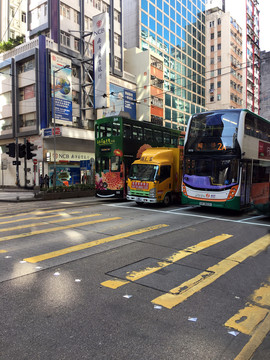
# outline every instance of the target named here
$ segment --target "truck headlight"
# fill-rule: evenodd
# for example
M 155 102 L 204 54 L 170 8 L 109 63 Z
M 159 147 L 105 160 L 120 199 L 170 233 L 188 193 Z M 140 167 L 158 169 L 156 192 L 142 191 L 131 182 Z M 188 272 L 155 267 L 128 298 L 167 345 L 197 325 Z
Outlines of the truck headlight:
M 149 192 L 149 197 L 154 198 L 156 197 L 156 188 L 152 188 Z

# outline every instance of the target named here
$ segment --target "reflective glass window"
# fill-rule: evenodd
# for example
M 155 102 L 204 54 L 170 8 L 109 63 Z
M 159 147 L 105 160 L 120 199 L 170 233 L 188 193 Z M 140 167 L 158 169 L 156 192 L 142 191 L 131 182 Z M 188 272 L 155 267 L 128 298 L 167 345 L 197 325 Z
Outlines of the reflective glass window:
M 146 0 L 141 0 L 141 8 L 147 12 L 148 12 L 148 1 Z
M 175 10 L 172 8 L 170 8 L 170 15 L 171 19 L 175 20 Z
M 164 13 L 169 14 L 169 6 L 165 1 L 164 4 Z
M 175 32 L 175 22 L 171 20 L 170 23 L 170 29 L 174 34 Z
M 150 15 L 154 17 L 155 19 L 155 7 L 151 4 L 149 4 L 149 11 Z
M 170 34 L 170 40 L 171 44 L 175 45 L 175 35 L 171 33 Z M 175 48 L 174 49 L 175 51 Z
M 170 4 L 174 9 L 176 5 L 175 3 L 175 0 L 170 0 Z
M 168 29 L 169 27 L 169 17 L 165 15 L 164 16 L 164 27 L 165 25 Z
M 141 20 L 142 24 L 146 25 L 147 27 L 148 25 L 148 18 L 147 14 L 146 14 L 143 12 L 141 12 Z
M 162 10 L 162 8 L 163 0 L 157 0 L 157 7 Z
M 143 39 L 147 40 L 148 38 L 148 30 L 144 27 L 142 25 L 141 30 L 141 35 L 142 39 Z
M 181 25 L 181 15 L 177 13 L 176 17 L 176 21 L 178 25 Z
M 169 40 L 169 29 L 168 31 L 165 27 L 164 29 L 164 40 L 165 38 L 168 42 Z
M 157 20 L 162 23 L 162 12 L 161 11 L 157 9 Z
M 149 26 L 151 30 L 156 31 L 156 21 L 152 18 L 150 16 L 149 22 Z
M 157 34 L 163 37 L 163 29 L 162 24 L 161 26 L 158 22 L 157 25 Z

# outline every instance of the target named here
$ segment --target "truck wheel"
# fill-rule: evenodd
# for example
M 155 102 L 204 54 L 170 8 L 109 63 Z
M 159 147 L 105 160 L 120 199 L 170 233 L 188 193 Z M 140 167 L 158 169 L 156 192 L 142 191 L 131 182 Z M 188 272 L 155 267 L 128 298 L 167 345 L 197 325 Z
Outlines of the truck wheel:
M 166 194 L 163 200 L 163 205 L 165 206 L 169 206 L 171 202 L 171 199 L 170 194 Z

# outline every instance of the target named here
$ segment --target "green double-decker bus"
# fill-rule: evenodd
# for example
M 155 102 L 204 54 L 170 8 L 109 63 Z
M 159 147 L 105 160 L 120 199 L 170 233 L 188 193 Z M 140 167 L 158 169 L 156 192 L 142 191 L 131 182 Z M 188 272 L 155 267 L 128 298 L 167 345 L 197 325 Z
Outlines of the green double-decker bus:
M 150 147 L 176 147 L 183 146 L 184 138 L 184 133 L 178 130 L 168 128 L 156 125 L 150 122 L 133 120 L 119 116 L 114 116 L 98 119 L 95 124 L 95 167 L 96 173 L 95 177 L 96 191 L 96 196 L 104 198 L 115 198 L 124 199 L 126 196 L 126 181 L 129 170 L 132 163 L 135 159 L 140 158 L 142 152 Z

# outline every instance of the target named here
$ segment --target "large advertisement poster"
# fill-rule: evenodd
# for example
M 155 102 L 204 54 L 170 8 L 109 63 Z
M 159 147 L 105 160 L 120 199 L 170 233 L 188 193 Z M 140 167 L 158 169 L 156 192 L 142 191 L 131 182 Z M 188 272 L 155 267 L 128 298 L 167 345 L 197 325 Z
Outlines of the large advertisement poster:
M 95 108 L 107 108 L 109 105 L 109 17 L 108 13 L 103 13 L 93 17 L 93 26 L 94 48 L 94 96 Z
M 54 53 L 51 53 L 51 71 L 52 109 L 52 120 L 55 114 L 55 122 L 59 124 L 64 124 L 68 122 L 72 122 L 72 93 L 71 70 L 71 60 Z
M 110 84 L 110 107 L 106 109 L 103 110 L 103 116 L 110 116 L 119 115 L 120 112 L 125 112 L 130 114 L 131 118 L 132 119 L 136 119 L 136 92 L 119 86 L 114 84 Z

